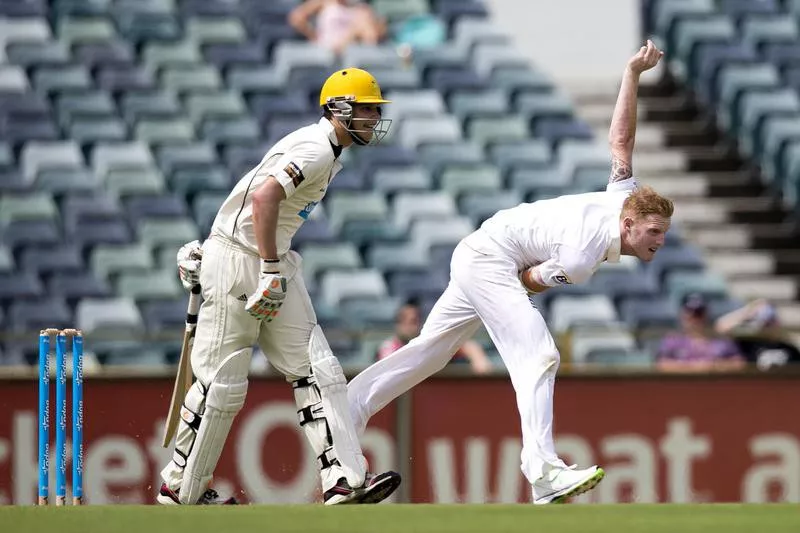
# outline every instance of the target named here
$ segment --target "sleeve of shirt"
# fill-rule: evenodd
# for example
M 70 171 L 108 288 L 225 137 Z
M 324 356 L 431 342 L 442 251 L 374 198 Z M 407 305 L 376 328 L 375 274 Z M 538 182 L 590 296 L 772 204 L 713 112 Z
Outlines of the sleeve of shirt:
M 313 142 L 308 142 L 299 144 L 281 156 L 275 164 L 264 170 L 274 176 L 284 189 L 287 198 L 291 197 L 300 187 L 306 186 L 317 178 L 320 173 L 321 162 L 325 156 L 323 147 Z
M 586 282 L 592 275 L 597 262 L 587 254 L 570 246 L 560 244 L 551 258 L 537 266 L 537 270 L 544 285 L 551 287 L 559 285 L 566 285 Z
M 638 183 L 635 177 L 631 177 L 624 180 L 613 182 L 609 182 L 606 189 L 607 192 L 631 192 L 638 187 Z

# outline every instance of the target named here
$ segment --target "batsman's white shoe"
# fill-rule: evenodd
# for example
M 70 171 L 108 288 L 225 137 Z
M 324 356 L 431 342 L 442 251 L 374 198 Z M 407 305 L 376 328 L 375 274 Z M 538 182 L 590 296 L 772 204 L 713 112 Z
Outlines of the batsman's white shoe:
M 349 485 L 344 477 L 340 478 L 337 484 L 332 488 L 326 491 L 324 495 L 324 505 L 364 504 L 377 504 L 390 496 L 401 483 L 401 477 L 397 472 L 390 471 L 377 475 L 367 472 L 366 480 L 363 486 L 354 489 Z
M 224 501 L 214 489 L 207 489 L 200 498 L 197 503 L 199 505 L 235 505 L 238 503 L 235 498 L 231 497 Z M 166 483 L 162 483 L 159 493 L 157 497 L 157 502 L 163 505 L 182 505 L 178 495 L 178 491 L 174 491 L 167 486 Z
M 532 487 L 533 495 L 533 503 L 539 505 L 554 503 L 561 503 L 572 497 L 582 494 L 593 488 L 601 481 L 605 474 L 604 470 L 596 466 L 580 470 L 576 469 L 576 464 L 566 468 L 555 468 L 534 482 Z

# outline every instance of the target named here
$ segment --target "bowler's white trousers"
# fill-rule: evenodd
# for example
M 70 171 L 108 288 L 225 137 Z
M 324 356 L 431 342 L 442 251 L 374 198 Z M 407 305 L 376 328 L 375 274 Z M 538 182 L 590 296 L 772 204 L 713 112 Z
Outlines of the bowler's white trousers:
M 431 311 L 419 335 L 390 356 L 375 363 L 355 377 L 348 385 L 348 393 L 353 419 L 358 431 L 363 432 L 369 418 L 397 397 L 444 367 L 458 348 L 473 336 L 482 321 L 507 367 L 515 392 L 520 415 L 523 441 L 521 469 L 531 484 L 550 469 L 567 466 L 556 455 L 552 434 L 554 383 L 560 357 L 552 337 L 541 314 L 531 303 L 519 279 L 516 264 L 500 252 L 489 255 L 475 251 L 462 241 L 455 250 L 452 258 L 450 283 Z

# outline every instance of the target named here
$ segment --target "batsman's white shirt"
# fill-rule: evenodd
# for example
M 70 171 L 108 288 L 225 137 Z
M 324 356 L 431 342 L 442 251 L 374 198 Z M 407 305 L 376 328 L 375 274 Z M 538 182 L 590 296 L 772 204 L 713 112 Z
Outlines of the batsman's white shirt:
M 290 249 L 292 237 L 324 196 L 331 180 L 342 168 L 333 147 L 338 143 L 333 125 L 323 117 L 319 122 L 292 132 L 277 142 L 266 154 L 260 163 L 238 182 L 220 208 L 212 226 L 210 238 L 205 241 L 201 282 L 204 300 L 201 308 L 192 358 L 193 367 L 198 377 L 210 376 L 220 361 L 233 352 L 258 343 L 275 368 L 292 380 L 309 375 L 308 345 L 310 333 L 316 323 L 316 317 L 302 276 L 300 255 Z M 252 195 L 270 176 L 274 176 L 284 188 L 287 198 L 280 203 L 277 226 L 277 245 L 280 261 L 279 268 L 288 281 L 287 296 L 276 319 L 269 323 L 262 323 L 252 318 L 244 309 L 247 298 L 256 291 L 260 269 L 259 256 L 253 219 Z
M 457 246 L 452 257 L 450 283 L 433 308 L 418 337 L 399 350 L 369 367 L 351 381 L 348 388 L 352 416 L 359 431 L 363 431 L 369 418 L 394 399 L 446 365 L 455 351 L 476 332 L 482 321 L 504 361 L 515 389 L 523 435 L 522 470 L 531 484 L 550 468 L 567 466 L 556 455 L 552 437 L 553 386 L 560 358 L 554 341 L 541 314 L 531 303 L 519 277 L 520 270 L 537 264 L 542 271 L 545 283 L 551 286 L 586 281 L 603 261 L 618 261 L 620 254 L 619 220 L 623 203 L 636 185 L 634 179 L 609 185 L 606 192 L 572 195 L 526 204 L 498 212 Z
M 319 122 L 300 129 L 288 135 L 276 143 L 266 154 L 259 165 L 246 174 L 237 184 L 222 205 L 215 219 L 211 231 L 237 242 L 258 255 L 258 249 L 253 220 L 252 193 L 262 185 L 269 176 L 274 176 L 284 188 L 286 198 L 280 205 L 277 227 L 277 247 L 279 256 L 289 252 L 292 237 L 325 195 L 329 182 L 343 167 L 335 156 L 331 145 L 338 144 L 333 125 L 323 117 Z

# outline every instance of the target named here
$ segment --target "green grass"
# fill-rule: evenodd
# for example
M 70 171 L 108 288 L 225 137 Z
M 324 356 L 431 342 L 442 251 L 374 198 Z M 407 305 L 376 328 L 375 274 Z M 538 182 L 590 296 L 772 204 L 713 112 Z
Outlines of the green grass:
M 523 505 L 397 505 L 330 507 L 302 505 L 289 506 L 187 507 L 133 506 L 89 506 L 73 508 L 0 507 L 0 532 L 104 533 L 254 532 L 265 533 L 283 532 L 404 533 L 497 533 L 501 532 L 582 533 L 745 533 L 800 533 L 800 505 L 709 505 L 570 505 L 538 507 Z

